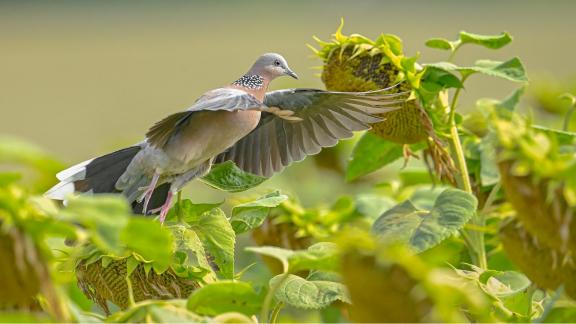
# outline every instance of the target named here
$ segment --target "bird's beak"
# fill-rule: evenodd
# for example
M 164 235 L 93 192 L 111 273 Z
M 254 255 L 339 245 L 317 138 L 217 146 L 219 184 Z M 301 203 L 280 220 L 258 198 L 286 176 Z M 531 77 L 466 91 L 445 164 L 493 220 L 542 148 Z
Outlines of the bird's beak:
M 284 74 L 289 76 L 295 79 L 299 79 L 298 78 L 297 74 L 293 72 L 293 71 L 289 69 L 285 69 Z

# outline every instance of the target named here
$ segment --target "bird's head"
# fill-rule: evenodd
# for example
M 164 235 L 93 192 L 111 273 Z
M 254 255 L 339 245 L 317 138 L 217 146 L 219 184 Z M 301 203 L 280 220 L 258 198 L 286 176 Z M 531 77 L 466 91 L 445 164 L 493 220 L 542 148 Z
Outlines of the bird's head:
M 249 72 L 251 74 L 255 74 L 263 76 L 269 78 L 270 80 L 280 76 L 287 75 L 296 79 L 299 77 L 289 68 L 288 64 L 284 58 L 280 54 L 274 53 L 268 53 L 259 57 L 253 65 Z

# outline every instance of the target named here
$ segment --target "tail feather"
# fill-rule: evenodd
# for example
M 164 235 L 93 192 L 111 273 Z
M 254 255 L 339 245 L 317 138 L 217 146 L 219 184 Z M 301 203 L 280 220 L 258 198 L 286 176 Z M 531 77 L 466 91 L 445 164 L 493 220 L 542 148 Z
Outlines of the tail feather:
M 56 185 L 47 191 L 45 194 L 46 197 L 57 200 L 65 200 L 67 196 L 75 192 L 74 183 L 70 182 L 61 182 Z
M 72 178 L 78 178 L 73 180 L 80 180 L 84 177 L 86 168 L 85 168 L 88 164 L 94 160 L 95 159 L 90 159 L 75 165 L 56 174 L 57 179 L 61 181 L 68 180 L 72 180 Z
M 134 157 L 140 150 L 141 146 L 133 146 L 93 159 L 82 162 L 60 172 L 56 175 L 60 182 L 45 193 L 46 197 L 57 200 L 65 200 L 71 194 L 75 192 L 88 193 L 110 193 L 121 192 L 116 189 L 115 185 L 118 180 L 125 171 Z M 144 175 L 141 181 L 137 181 L 130 190 L 123 190 L 123 193 L 132 204 L 133 213 L 142 213 L 143 202 L 136 201 L 139 186 L 143 186 L 149 183 Z M 170 187 L 170 183 L 164 183 L 156 188 L 149 203 L 148 208 L 150 210 L 159 208 L 165 203 L 168 191 Z
M 46 192 L 45 196 L 53 199 L 64 200 L 67 195 L 74 192 L 108 193 L 117 192 L 115 184 L 118 179 L 124 172 L 134 157 L 140 150 L 141 146 L 132 146 L 94 159 L 85 161 L 58 173 L 57 177 L 61 182 Z

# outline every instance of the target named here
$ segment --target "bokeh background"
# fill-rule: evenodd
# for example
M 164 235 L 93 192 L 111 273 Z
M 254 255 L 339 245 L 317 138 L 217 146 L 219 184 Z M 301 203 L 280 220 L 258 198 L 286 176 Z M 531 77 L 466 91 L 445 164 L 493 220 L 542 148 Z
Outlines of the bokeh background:
M 147 128 L 166 115 L 186 108 L 203 92 L 234 80 L 248 69 L 257 55 L 272 51 L 282 53 L 301 80 L 279 79 L 272 84 L 273 89 L 292 87 L 323 87 L 316 68 L 320 62 L 305 45 L 314 43 L 312 35 L 328 40 L 343 16 L 346 22 L 344 32 L 376 37 L 382 32 L 396 34 L 404 40 L 406 54 L 421 52 L 421 63 L 445 59 L 447 53 L 425 48 L 424 41 L 431 37 L 456 38 L 458 30 L 487 34 L 508 31 L 516 38 L 511 45 L 497 52 L 475 47 L 462 48 L 457 61 L 472 63 L 475 58 L 505 59 L 518 55 L 523 60 L 533 81 L 544 86 L 575 79 L 574 53 L 576 49 L 576 1 L 195 1 L 49 1 L 1 0 L 0 5 L 0 134 L 22 138 L 38 145 L 65 163 L 70 164 L 140 141 Z M 389 166 L 377 176 L 350 184 L 345 182 L 341 172 L 354 140 L 324 154 L 324 159 L 309 159 L 292 167 L 254 190 L 259 192 L 274 188 L 298 194 L 303 203 L 331 203 L 337 195 L 356 191 L 393 176 L 400 171 L 400 165 Z M 482 96 L 503 97 L 514 88 L 507 82 L 479 76 L 471 79 L 463 96 L 463 106 L 470 106 Z M 217 201 L 232 197 L 197 183 L 186 188 L 185 196 L 197 201 Z M 408 168 L 421 167 L 416 160 Z M 525 106 L 534 106 L 529 96 Z

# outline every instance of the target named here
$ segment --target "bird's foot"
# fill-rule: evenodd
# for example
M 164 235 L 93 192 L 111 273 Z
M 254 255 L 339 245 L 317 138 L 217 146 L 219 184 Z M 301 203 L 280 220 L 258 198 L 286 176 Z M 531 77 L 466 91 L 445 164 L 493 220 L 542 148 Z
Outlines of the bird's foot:
M 172 191 L 169 191 L 165 202 L 160 211 L 160 222 L 163 224 L 167 215 L 169 210 L 170 210 L 170 206 L 172 201 L 173 195 Z
M 147 208 L 150 200 L 153 194 L 159 179 L 160 175 L 159 173 L 155 172 L 153 176 L 152 180 L 149 186 L 145 187 L 144 198 L 144 202 L 142 210 L 142 212 L 145 216 L 147 213 Z
M 148 210 L 147 213 L 147 215 L 151 215 L 156 214 L 160 212 L 162 210 L 163 206 L 160 207 Z

